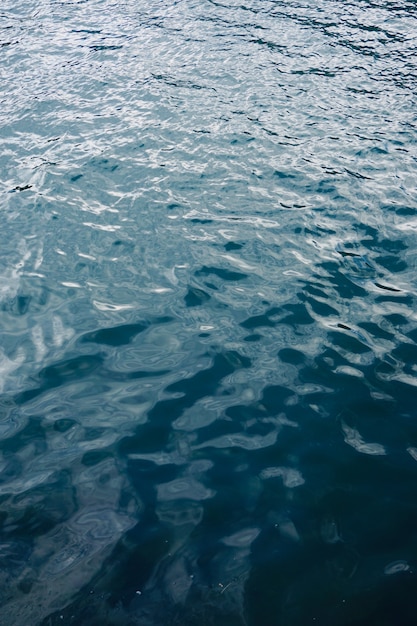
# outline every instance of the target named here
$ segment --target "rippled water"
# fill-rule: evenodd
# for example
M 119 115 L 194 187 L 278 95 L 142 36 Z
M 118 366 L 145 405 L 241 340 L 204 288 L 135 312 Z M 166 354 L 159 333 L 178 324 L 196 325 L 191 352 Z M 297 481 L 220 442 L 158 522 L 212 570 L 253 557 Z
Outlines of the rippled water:
M 417 6 L 414 1 L 250 0 L 181 0 L 3 0 L 0 9 L 1 126 L 0 405 L 0 622 L 12 626 L 24 624 L 258 626 L 352 625 L 411 626 L 417 622 L 417 319 L 416 306 L 417 220 L 416 179 Z

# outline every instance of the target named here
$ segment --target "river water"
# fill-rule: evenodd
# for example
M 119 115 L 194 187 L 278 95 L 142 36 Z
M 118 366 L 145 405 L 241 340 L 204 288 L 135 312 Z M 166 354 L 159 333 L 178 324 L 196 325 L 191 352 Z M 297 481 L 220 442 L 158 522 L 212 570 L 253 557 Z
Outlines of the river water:
M 180 0 L 3 0 L 0 9 L 0 183 L 1 187 L 0 274 L 0 623 L 9 625 L 156 626 L 360 626 L 411 626 L 417 622 L 417 195 L 417 4 L 410 0 Z

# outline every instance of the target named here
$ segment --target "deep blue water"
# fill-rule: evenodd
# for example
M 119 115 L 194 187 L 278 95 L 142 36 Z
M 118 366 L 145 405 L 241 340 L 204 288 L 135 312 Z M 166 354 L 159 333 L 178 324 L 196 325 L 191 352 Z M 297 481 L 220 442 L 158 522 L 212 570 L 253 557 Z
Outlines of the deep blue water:
M 417 4 L 410 0 L 180 0 L 3 0 L 0 7 L 0 246 L 0 623 L 9 626 L 70 624 L 84 626 L 415 626 L 417 617 Z

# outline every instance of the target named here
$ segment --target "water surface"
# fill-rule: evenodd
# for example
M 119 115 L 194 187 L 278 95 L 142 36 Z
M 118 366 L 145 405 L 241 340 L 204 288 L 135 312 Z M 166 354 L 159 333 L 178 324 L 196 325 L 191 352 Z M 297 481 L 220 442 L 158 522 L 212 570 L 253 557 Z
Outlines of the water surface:
M 412 1 L 235 0 L 147 0 L 4 0 L 0 9 L 0 164 L 1 170 L 0 343 L 0 622 L 10 626 L 95 625 L 267 626 L 344 625 L 412 626 L 417 619 L 417 449 L 416 178 L 417 9 Z

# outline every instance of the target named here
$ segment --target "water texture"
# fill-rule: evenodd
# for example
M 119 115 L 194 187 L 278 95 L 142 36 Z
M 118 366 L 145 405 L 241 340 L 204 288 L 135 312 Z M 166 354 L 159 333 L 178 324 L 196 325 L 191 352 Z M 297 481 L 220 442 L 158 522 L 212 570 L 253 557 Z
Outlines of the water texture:
M 70 624 L 84 626 L 307 626 L 404 626 L 417 624 L 417 276 L 417 4 L 412 1 L 352 0 L 180 0 L 3 0 L 0 9 L 0 330 L 0 623 L 10 626 Z

